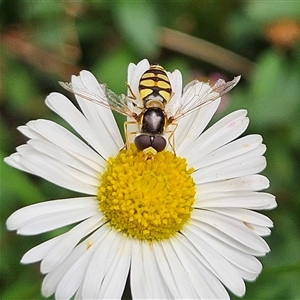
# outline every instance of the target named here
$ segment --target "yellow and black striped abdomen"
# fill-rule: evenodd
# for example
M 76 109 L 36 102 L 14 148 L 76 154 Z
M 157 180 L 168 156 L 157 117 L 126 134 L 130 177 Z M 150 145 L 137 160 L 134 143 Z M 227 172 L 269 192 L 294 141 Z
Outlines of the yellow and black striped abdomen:
M 141 77 L 139 84 L 139 90 L 141 99 L 145 102 L 149 100 L 154 99 L 167 103 L 170 99 L 172 94 L 172 90 L 171 85 L 165 70 L 161 66 L 157 65 L 152 65 Z

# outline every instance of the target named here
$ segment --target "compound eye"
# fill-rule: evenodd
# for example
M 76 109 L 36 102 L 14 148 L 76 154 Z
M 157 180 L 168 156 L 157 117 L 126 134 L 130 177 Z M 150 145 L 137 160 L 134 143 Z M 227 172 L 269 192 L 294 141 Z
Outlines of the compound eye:
M 153 139 L 151 146 L 152 147 L 158 152 L 160 152 L 164 150 L 166 146 L 166 141 L 164 137 L 160 136 L 155 136 Z
M 160 152 L 164 150 L 166 146 L 166 139 L 161 136 L 154 136 L 144 135 L 140 135 L 135 138 L 135 144 L 138 150 L 142 151 L 143 150 L 147 148 L 151 147 L 157 151 L 158 152 Z
M 136 139 L 134 141 L 137 148 L 137 149 L 141 151 L 149 147 L 151 147 L 151 141 L 150 136 L 146 135 L 140 135 L 134 138 Z

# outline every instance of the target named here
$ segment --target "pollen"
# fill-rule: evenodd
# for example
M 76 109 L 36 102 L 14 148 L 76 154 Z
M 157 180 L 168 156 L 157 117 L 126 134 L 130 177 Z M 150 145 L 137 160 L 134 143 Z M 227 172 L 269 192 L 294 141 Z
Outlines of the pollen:
M 135 239 L 152 242 L 167 239 L 173 236 L 182 229 L 190 217 L 195 199 L 196 187 L 191 175 L 195 170 L 192 168 L 188 168 L 186 159 L 175 156 L 172 152 L 166 151 L 159 152 L 151 159 L 145 160 L 144 154 L 136 149 L 134 145 L 130 145 L 129 149 L 121 150 L 116 157 L 112 157 L 107 160 L 107 166 L 105 171 L 101 176 L 101 184 L 98 189 L 97 197 L 99 201 L 99 208 L 104 215 L 108 224 L 115 230 Z

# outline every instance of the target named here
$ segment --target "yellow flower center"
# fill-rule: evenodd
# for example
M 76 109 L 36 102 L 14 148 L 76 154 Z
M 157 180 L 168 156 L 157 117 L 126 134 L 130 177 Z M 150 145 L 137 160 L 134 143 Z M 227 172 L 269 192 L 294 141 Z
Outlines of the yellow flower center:
M 164 151 L 158 153 L 151 159 L 144 160 L 144 154 L 131 145 L 130 149 L 126 150 L 121 150 L 116 157 L 112 157 L 107 160 L 107 170 L 102 174 L 101 183 L 97 195 L 100 204 L 99 206 L 107 221 L 112 228 L 134 238 L 141 240 L 154 241 L 158 241 L 169 238 L 182 229 L 185 223 L 189 220 L 195 198 L 196 187 L 191 175 L 195 170 L 187 167 L 186 159 L 175 156 L 172 152 Z

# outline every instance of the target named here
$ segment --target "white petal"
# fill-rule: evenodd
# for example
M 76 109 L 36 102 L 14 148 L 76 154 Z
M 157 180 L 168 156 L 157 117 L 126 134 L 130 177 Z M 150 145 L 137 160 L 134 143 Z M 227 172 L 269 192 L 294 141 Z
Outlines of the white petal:
M 47 274 L 43 282 L 42 288 L 42 292 L 44 296 L 49 296 L 54 293 L 57 287 L 62 279 L 71 267 L 79 260 L 81 256 L 86 255 L 85 253 L 88 251 L 94 251 L 99 245 L 99 244 L 103 239 L 103 237 L 107 236 L 110 230 L 104 225 L 97 230 L 91 235 L 86 239 L 74 248 L 68 256 L 55 268 Z M 81 290 L 81 285 L 80 288 Z
M 48 157 L 42 153 L 32 152 L 34 153 L 22 157 L 21 161 L 23 165 L 31 171 L 31 173 L 45 179 L 50 182 L 62 187 L 75 191 L 87 194 L 94 195 L 97 193 L 97 186 L 91 184 L 95 184 L 94 180 L 88 177 L 83 173 L 61 163 L 55 159 Z
M 76 247 L 64 261 L 56 268 L 52 271 L 47 274 L 44 279 L 42 285 L 42 292 L 43 296 L 48 297 L 52 295 L 55 292 L 58 285 L 61 279 L 73 264 L 83 255 L 86 250 L 86 246 L 84 244 L 80 244 L 80 245 Z
M 199 210 L 195 209 L 192 215 L 193 220 L 197 220 L 196 222 L 191 220 L 192 224 L 206 230 L 207 226 L 203 225 L 206 224 L 215 228 L 220 232 L 219 237 L 224 239 L 224 241 L 235 246 L 236 242 L 242 245 L 239 249 L 247 249 L 249 254 L 257 255 L 264 255 L 270 250 L 266 242 L 260 237 L 253 233 L 250 229 L 246 227 L 244 223 L 236 220 L 229 217 L 222 216 L 213 212 Z M 224 236 L 226 234 L 227 238 Z
M 106 274 L 106 268 L 110 266 L 111 260 L 108 259 L 111 248 L 114 241 L 116 237 L 116 233 L 106 228 L 105 230 L 105 234 L 101 235 L 97 241 L 98 246 L 96 248 L 93 256 L 90 261 L 83 284 L 82 289 L 82 293 L 83 299 L 97 299 L 101 286 L 103 279 Z M 102 226 L 98 231 L 106 227 Z
M 182 95 L 182 75 L 180 71 L 176 69 L 171 73 L 167 72 L 168 76 L 169 77 L 173 95 L 170 101 L 166 106 L 166 110 L 171 112 L 172 113 L 171 109 L 173 105 L 179 101 Z M 170 105 L 170 110 L 169 108 Z
M 93 197 L 81 197 L 77 198 L 64 199 L 48 201 L 27 206 L 16 211 L 8 218 L 7 223 L 7 228 L 10 230 L 16 230 L 25 224 L 26 222 L 43 214 L 54 213 L 61 211 L 67 211 L 86 208 L 94 208 L 97 203 Z
M 181 299 L 198 299 L 198 295 L 186 271 L 182 262 L 178 256 L 177 255 L 170 241 L 166 240 L 168 241 L 163 241 L 160 243 L 160 247 L 161 246 L 166 259 L 167 259 L 169 266 L 169 268 L 174 277 L 179 293 Z
M 78 300 L 87 299 L 83 297 L 82 294 L 82 286 L 81 284 L 77 291 L 74 297 L 74 300 Z
M 103 239 L 103 237 L 107 236 L 109 232 L 106 228 L 103 228 L 100 234 L 100 230 L 83 242 L 86 246 L 86 250 L 74 263 L 67 271 L 62 278 L 59 283 L 57 287 L 56 294 L 56 299 L 62 299 L 71 298 L 82 285 L 84 280 L 87 276 L 86 272 L 90 264 L 92 258 L 96 250 L 100 245 Z
M 83 281 L 88 264 L 92 255 L 92 251 L 88 251 L 91 249 L 88 249 L 81 255 L 67 271 L 62 278 L 59 283 L 56 289 L 55 296 L 56 299 L 69 299 L 75 294 L 82 282 Z
M 99 212 L 96 204 L 94 207 L 88 208 L 75 209 L 67 211 L 50 213 L 44 213 L 43 215 L 36 217 L 25 223 L 17 230 L 17 233 L 23 235 L 35 235 L 53 230 L 72 224 L 76 223 L 91 217 L 98 214 Z
M 192 175 L 194 180 L 197 184 L 233 178 L 255 174 L 261 172 L 266 166 L 266 158 L 258 154 L 265 150 L 258 148 L 258 153 L 254 150 L 242 155 L 205 167 L 201 169 L 196 170 Z
M 79 96 L 75 95 L 78 102 L 84 114 L 90 123 L 90 127 L 94 129 L 97 136 L 97 130 L 102 132 L 100 133 L 98 132 L 99 137 L 101 141 L 101 149 L 99 149 L 100 154 L 106 159 L 118 151 L 122 148 L 124 144 L 117 125 L 111 110 L 105 107 L 98 105 Z M 95 94 L 99 97 L 105 100 L 107 96 L 97 81 L 93 74 L 87 71 L 81 71 L 78 77 L 72 75 L 72 84 L 86 89 L 90 92 Z
M 191 163 L 195 169 L 203 168 L 207 166 L 239 156 L 252 151 L 252 150 L 261 148 L 262 149 L 260 153 L 264 153 L 265 149 L 265 146 L 261 144 L 262 140 L 261 135 L 250 135 L 245 137 L 244 137 L 234 141 L 219 148 L 199 159 L 195 159 L 193 162 L 189 162 Z
M 44 139 L 44 137 L 40 134 L 26 125 L 22 125 L 17 128 L 20 132 L 30 139 Z
M 84 221 L 80 223 L 74 227 L 66 233 L 63 240 L 59 243 L 54 246 L 41 263 L 41 273 L 48 273 L 59 265 L 71 252 L 80 240 L 89 234 L 96 229 L 101 226 L 102 218 L 99 212 L 99 214 Z
M 105 169 L 101 166 L 93 161 L 89 160 L 86 158 L 75 153 L 69 152 L 65 149 L 60 148 L 53 144 L 47 141 L 39 139 L 40 140 L 34 139 L 27 142 L 31 147 L 35 150 L 53 158 L 84 173 L 89 175 L 90 177 L 94 177 L 99 182 L 97 175 Z
M 25 172 L 30 173 L 30 170 L 24 166 L 22 164 L 21 159 L 21 155 L 18 153 L 14 153 L 9 156 L 10 157 L 5 157 L 4 160 L 4 162 L 13 167 L 20 170 Z
M 63 127 L 54 122 L 47 120 L 38 120 L 34 121 L 31 121 L 26 124 L 32 130 L 39 134 L 45 139 L 57 146 L 70 152 L 73 152 L 80 155 L 92 160 L 101 165 L 104 163 L 103 158 L 94 151 L 87 145 L 73 134 Z
M 246 223 L 247 227 L 248 227 L 252 230 L 258 235 L 263 237 L 266 236 L 270 235 L 271 234 L 271 230 L 268 228 L 264 226 L 261 226 L 249 223 Z
M 217 109 L 220 103 L 220 100 L 216 100 L 191 114 L 192 116 L 189 115 L 178 121 L 178 128 L 175 134 L 175 141 L 176 153 L 181 156 L 188 156 L 188 153 L 192 151 L 191 147 L 191 143 L 195 141 L 198 136 L 202 133 L 210 121 Z
M 219 192 L 221 193 L 199 194 L 197 199 L 193 205 L 198 208 L 226 207 L 244 208 L 260 210 L 261 209 L 271 209 L 277 206 L 274 196 L 270 194 L 261 192 L 224 192 L 226 193 Z
M 252 249 L 246 246 L 238 241 L 234 239 L 229 235 L 223 232 L 215 227 L 203 222 L 196 221 L 191 219 L 190 222 L 189 226 L 193 226 L 197 228 L 197 230 L 201 230 L 205 231 L 209 235 L 213 236 L 222 243 L 247 254 L 252 255 L 261 256 L 265 255 L 265 252 L 260 252 Z
M 143 59 L 135 66 L 134 64 L 130 64 L 128 70 L 128 82 L 127 82 L 135 96 L 137 97 L 138 102 L 141 102 L 138 86 L 139 86 L 139 82 L 143 73 L 149 69 L 150 65 L 147 59 Z M 130 95 L 130 93 L 127 94 Z
M 186 155 L 186 156 L 191 163 L 195 160 L 193 159 L 202 157 L 216 149 L 229 142 L 236 138 L 244 132 L 248 125 L 249 121 L 246 116 L 247 112 L 246 110 L 238 110 L 229 114 L 223 118 L 213 125 L 198 137 L 195 142 L 191 143 Z
M 132 298 L 135 299 L 150 299 L 151 297 L 151 292 L 148 287 L 147 282 L 145 279 L 146 275 L 143 267 L 144 261 L 143 263 L 143 258 L 142 251 L 143 251 L 141 242 L 137 240 L 133 240 L 132 243 L 132 257 L 130 273 L 130 283 Z
M 181 298 L 180 293 L 177 284 L 174 277 L 175 276 L 172 271 L 170 265 L 170 263 L 165 254 L 162 247 L 161 247 L 160 243 L 154 243 L 153 246 L 154 253 L 158 266 L 159 269 L 163 279 L 165 282 L 171 294 L 172 294 L 172 298 L 177 299 Z
M 152 299 L 171 299 L 172 295 L 170 292 L 168 287 L 158 267 L 158 263 L 155 257 L 154 252 L 152 245 L 147 242 L 142 242 L 142 256 L 144 272 L 145 276 L 144 280 L 145 280 L 148 288 L 147 289 L 150 293 Z
M 245 285 L 243 280 L 241 276 L 234 266 L 233 266 L 222 256 L 213 248 L 202 239 L 200 235 L 195 234 L 187 227 L 184 233 L 186 236 L 194 245 L 198 252 L 199 253 L 194 253 L 200 262 L 209 270 L 230 290 L 236 295 L 241 296 L 245 293 Z M 216 294 L 213 294 L 214 298 L 223 298 Z M 210 289 L 214 290 L 213 285 Z
M 252 273 L 248 271 L 243 270 L 239 270 L 241 275 L 244 279 L 244 280 L 249 281 L 254 281 L 256 279 L 260 272 L 256 273 Z M 262 267 L 261 268 L 262 270 Z
M 187 85 L 184 89 L 183 95 L 178 101 L 174 102 L 170 101 L 171 116 L 178 114 L 178 111 L 183 113 L 187 111 L 191 108 L 196 106 L 200 104 L 202 99 L 211 88 L 209 84 L 201 82 L 194 82 L 194 84 L 191 84 L 187 89 Z M 187 136 L 189 143 L 194 140 L 189 139 L 189 133 L 191 127 L 195 120 L 199 120 L 198 116 L 200 113 L 201 109 L 188 114 L 188 116 L 183 118 L 178 121 L 178 127 L 176 131 L 175 136 L 176 144 L 181 145 L 181 144 Z M 210 119 L 215 111 L 211 111 L 218 106 L 214 105 L 209 108 L 212 113 Z M 198 128 L 193 126 L 192 136 L 196 132 Z M 196 137 L 202 132 L 197 131 Z M 219 104 L 219 101 L 216 102 Z
M 217 277 L 213 274 L 211 265 L 207 267 L 207 263 L 203 263 L 205 259 L 202 257 L 200 257 L 195 248 L 191 246 L 186 237 L 180 235 L 176 235 L 176 237 L 171 240 L 173 247 L 182 263 L 192 283 L 196 290 L 198 295 L 198 299 L 229 299 L 229 295 Z M 225 270 L 226 266 L 225 264 L 219 266 L 220 269 L 224 268 Z M 226 270 L 222 271 L 226 273 Z
M 52 144 L 48 146 L 46 141 L 46 144 L 42 145 L 42 149 L 37 150 L 33 147 L 37 144 L 32 140 L 25 145 L 18 147 L 17 151 L 22 155 L 21 162 L 25 165 L 27 157 L 32 157 L 36 156 L 39 160 L 40 157 L 44 159 L 45 165 L 48 161 L 52 162 L 55 161 L 55 164 L 60 164 L 59 172 L 63 169 L 71 178 L 79 179 L 80 183 L 87 183 L 88 185 L 97 186 L 99 185 L 99 180 L 98 175 L 102 168 L 98 168 L 98 171 L 90 170 L 88 166 L 80 160 L 74 157 L 70 154 L 58 148 Z M 42 144 L 39 141 L 38 144 Z
M 133 252 L 132 256 L 131 277 L 131 291 L 134 299 L 171 299 L 173 298 L 166 283 L 167 280 L 162 275 L 160 271 L 159 264 L 156 258 L 152 245 L 146 242 L 133 241 Z
M 201 191 L 201 195 L 208 193 L 228 192 L 235 191 L 258 191 L 269 187 L 269 180 L 265 176 L 256 174 L 252 175 L 229 179 L 206 183 L 200 184 L 197 187 L 198 190 Z
M 56 237 L 55 237 L 36 246 L 31 249 L 24 254 L 21 260 L 21 263 L 26 264 L 37 262 L 43 259 L 52 248 L 58 243 L 59 243 L 62 238 L 63 238 L 64 234 L 61 235 Z
M 190 224 L 184 228 L 183 233 L 186 234 L 186 229 L 192 232 L 204 240 L 214 249 L 227 260 L 237 268 L 243 278 L 246 273 L 257 274 L 261 272 L 262 266 L 258 259 L 236 248 L 220 239 L 216 236 L 210 233 L 213 232 L 208 232 L 199 227 Z
M 109 135 L 102 135 L 106 130 L 105 126 L 102 129 L 93 127 L 91 125 L 88 121 L 68 99 L 62 95 L 58 93 L 51 93 L 46 100 L 46 104 L 54 111 L 70 124 L 97 152 L 101 154 L 106 144 L 115 144 L 106 139 L 112 137 Z M 111 150 L 112 153 L 116 152 L 119 149 L 113 146 Z M 119 146 L 122 147 L 122 139 L 120 135 L 119 140 L 121 141 Z
M 273 227 L 273 222 L 266 216 L 262 214 L 247 209 L 239 208 L 214 208 L 209 210 L 229 216 L 238 220 L 240 220 L 247 224 L 248 223 L 252 225 L 256 225 L 266 227 Z M 251 229 L 251 225 L 247 226 Z
M 125 235 L 125 237 L 118 233 L 119 240 L 118 247 L 114 248 L 110 248 L 110 255 L 107 259 L 111 259 L 111 264 L 107 270 L 105 277 L 102 283 L 98 299 L 121 299 L 124 289 L 129 271 L 130 264 L 131 260 L 131 242 Z
M 129 63 L 127 71 L 127 82 L 129 85 L 129 82 L 132 82 L 132 79 L 136 66 L 135 64 L 131 62 L 132 63 Z
M 99 186 L 98 172 L 103 169 L 98 166 L 98 171 L 92 170 L 80 159 L 74 158 L 72 154 L 68 153 L 52 144 L 45 141 L 39 141 L 31 140 L 25 145 L 19 146 L 17 150 L 20 156 L 19 160 L 23 167 L 27 169 L 29 173 L 43 177 L 36 172 L 37 169 L 40 170 L 40 165 L 38 164 L 33 167 L 29 168 L 28 160 L 32 161 L 36 158 L 37 164 L 41 159 L 44 165 L 50 166 L 54 173 L 60 172 L 60 177 L 65 179 L 65 184 L 70 184 L 74 180 L 79 180 L 78 184 L 80 189 L 85 184 L 89 186 Z M 49 171 L 48 175 L 46 167 L 45 169 L 41 169 L 42 173 L 40 174 L 45 174 L 55 179 L 54 183 L 58 184 L 58 178 Z M 64 186 L 64 181 L 60 185 Z M 38 149 L 35 149 L 36 145 Z
M 189 83 L 184 87 L 182 96 L 180 100 L 177 104 L 179 108 L 183 110 L 181 111 L 187 111 L 195 107 L 201 103 L 212 89 L 212 87 L 207 83 L 195 80 Z

